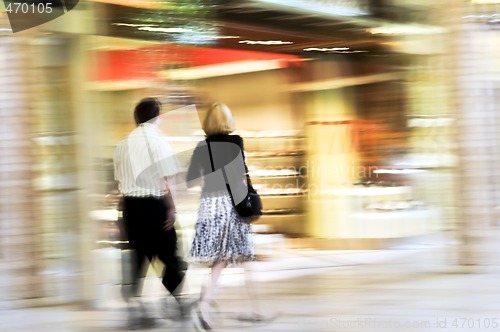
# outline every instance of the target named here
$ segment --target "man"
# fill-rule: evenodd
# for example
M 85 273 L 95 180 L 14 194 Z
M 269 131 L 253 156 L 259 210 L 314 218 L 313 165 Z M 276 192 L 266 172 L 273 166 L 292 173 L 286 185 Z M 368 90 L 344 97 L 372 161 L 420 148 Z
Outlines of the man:
M 137 127 L 130 133 L 128 137 L 120 142 L 115 150 L 114 161 L 115 178 L 118 182 L 119 189 L 123 196 L 123 218 L 130 246 L 134 253 L 132 257 L 132 279 L 131 296 L 139 301 L 142 289 L 142 280 L 153 258 L 159 258 L 165 265 L 162 278 L 162 282 L 165 287 L 176 299 L 180 306 L 181 316 L 187 314 L 188 306 L 180 300 L 180 285 L 185 275 L 185 264 L 177 255 L 177 237 L 174 225 L 176 221 L 176 211 L 172 193 L 173 185 L 173 178 L 178 170 L 177 164 L 171 148 L 158 127 L 161 104 L 156 98 L 144 98 L 135 106 L 134 116 Z M 143 317 L 140 323 L 134 322 L 133 324 L 152 325 L 152 320 Z

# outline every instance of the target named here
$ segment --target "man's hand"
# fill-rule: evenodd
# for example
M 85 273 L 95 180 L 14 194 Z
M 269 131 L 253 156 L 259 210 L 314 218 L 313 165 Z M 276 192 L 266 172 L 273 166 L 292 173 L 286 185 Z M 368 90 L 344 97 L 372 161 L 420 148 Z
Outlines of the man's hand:
M 174 226 L 176 219 L 176 213 L 174 209 L 168 209 L 168 210 L 165 222 L 163 229 L 167 231 L 171 230 Z

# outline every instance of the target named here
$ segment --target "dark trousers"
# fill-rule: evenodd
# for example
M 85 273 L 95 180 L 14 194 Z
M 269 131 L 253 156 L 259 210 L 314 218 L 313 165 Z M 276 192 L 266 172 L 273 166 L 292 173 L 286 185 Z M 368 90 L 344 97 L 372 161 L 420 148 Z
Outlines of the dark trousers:
M 178 287 L 181 283 L 185 275 L 186 265 L 177 255 L 177 237 L 175 229 L 164 231 L 163 226 L 166 218 L 167 210 L 166 204 L 164 198 L 145 198 L 125 197 L 123 203 L 123 217 L 130 246 L 134 252 L 131 257 L 132 263 L 132 296 L 140 296 L 142 289 L 142 279 L 145 275 L 150 262 L 156 257 L 164 263 L 165 267 L 163 273 L 162 282 L 165 287 L 172 295 L 176 296 L 180 291 Z

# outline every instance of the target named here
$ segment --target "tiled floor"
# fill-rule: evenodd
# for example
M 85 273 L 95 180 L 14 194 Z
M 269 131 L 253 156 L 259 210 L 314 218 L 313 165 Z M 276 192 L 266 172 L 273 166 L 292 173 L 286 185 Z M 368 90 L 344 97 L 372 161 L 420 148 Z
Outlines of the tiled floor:
M 251 323 L 239 321 L 236 316 L 249 308 L 239 269 L 228 269 L 222 280 L 217 298 L 216 331 L 364 331 L 368 332 L 397 331 L 491 331 L 500 329 L 500 299 L 498 295 L 500 271 L 494 260 L 489 260 L 492 264 L 470 273 L 455 265 L 455 246 L 420 245 L 381 251 L 332 251 L 282 250 L 266 261 L 254 263 L 261 297 L 261 306 L 266 314 L 277 317 L 268 323 Z M 127 316 L 124 304 L 118 297 L 107 302 L 97 311 L 81 311 L 68 308 L 47 308 L 0 311 L 1 331 L 11 332 L 38 331 L 91 332 L 124 330 Z M 162 311 L 161 300 L 156 294 L 160 286 L 158 280 L 148 280 L 145 290 L 145 298 L 153 315 L 158 317 L 159 325 L 150 331 L 195 331 L 192 320 L 181 322 L 167 317 L 174 315 L 175 307 L 169 303 L 166 311 Z M 201 269 L 193 269 L 191 278 L 201 277 L 205 271 Z M 190 289 L 194 295 L 196 282 L 192 282 Z

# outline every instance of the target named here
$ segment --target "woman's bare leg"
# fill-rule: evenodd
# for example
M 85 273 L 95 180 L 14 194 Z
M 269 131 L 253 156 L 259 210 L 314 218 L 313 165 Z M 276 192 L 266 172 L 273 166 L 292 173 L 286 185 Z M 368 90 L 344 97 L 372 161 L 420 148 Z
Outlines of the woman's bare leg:
M 210 311 L 210 305 L 213 300 L 214 295 L 216 290 L 219 279 L 223 271 L 227 264 L 226 262 L 219 262 L 214 264 L 210 270 L 210 274 L 206 277 L 204 286 L 203 286 L 201 294 L 199 306 L 203 316 L 207 318 Z
M 261 315 L 260 300 L 258 284 L 255 280 L 255 275 L 250 262 L 243 263 L 243 266 L 245 283 L 245 287 L 247 292 L 250 303 L 249 309 L 250 311 L 249 313 L 250 317 L 255 315 L 260 316 Z

